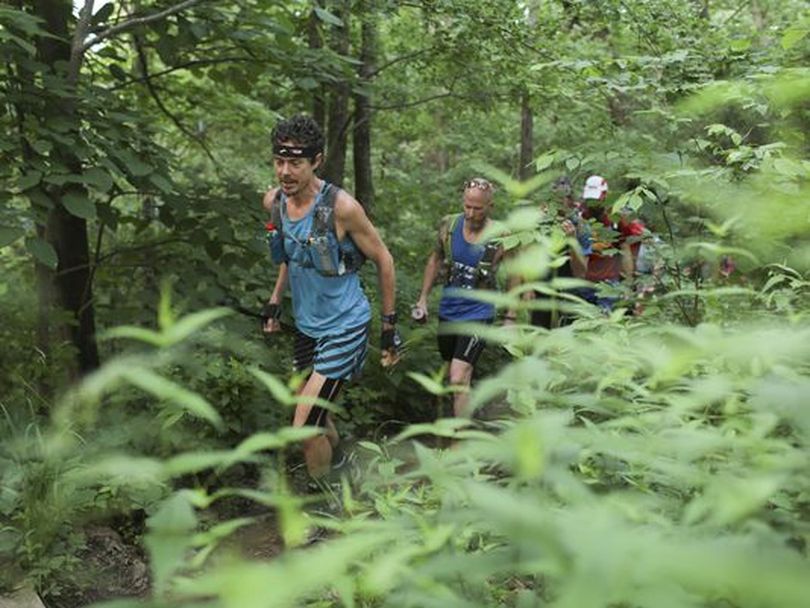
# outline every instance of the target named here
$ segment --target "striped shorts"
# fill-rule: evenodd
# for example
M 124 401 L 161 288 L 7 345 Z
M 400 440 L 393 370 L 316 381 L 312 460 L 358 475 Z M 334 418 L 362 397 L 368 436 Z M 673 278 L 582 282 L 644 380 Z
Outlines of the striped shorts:
M 340 333 L 319 338 L 313 338 L 299 331 L 296 332 L 293 357 L 294 370 L 299 371 L 311 369 L 327 378 L 342 380 L 347 380 L 356 376 L 362 369 L 365 362 L 368 349 L 369 329 L 369 322 L 349 329 Z

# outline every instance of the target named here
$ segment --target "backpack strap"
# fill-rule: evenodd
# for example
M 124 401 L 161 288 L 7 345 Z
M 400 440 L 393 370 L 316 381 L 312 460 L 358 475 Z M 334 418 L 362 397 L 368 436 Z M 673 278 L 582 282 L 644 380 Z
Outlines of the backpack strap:
M 335 202 L 340 189 L 330 183 L 325 183 L 324 187 L 314 212 L 312 234 L 315 236 L 326 236 L 329 232 L 336 233 L 334 210 Z
M 441 252 L 446 263 L 452 262 L 452 236 L 458 224 L 458 222 L 463 216 L 463 214 L 446 215 L 441 221 L 439 227 L 439 241 L 441 248 Z
M 281 253 L 276 254 L 281 256 L 282 260 L 275 260 L 277 264 L 282 262 L 287 263 L 288 261 L 284 247 L 283 216 L 281 207 L 284 203 L 282 200 L 282 193 L 280 188 L 278 188 L 274 196 L 270 217 L 271 221 L 276 228 L 277 234 L 275 238 L 277 242 L 276 250 Z

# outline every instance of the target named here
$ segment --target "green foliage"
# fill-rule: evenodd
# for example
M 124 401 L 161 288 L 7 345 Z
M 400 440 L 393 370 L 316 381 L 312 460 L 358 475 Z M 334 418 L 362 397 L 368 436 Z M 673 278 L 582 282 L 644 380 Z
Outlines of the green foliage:
M 288 381 L 290 338 L 262 343 L 253 321 L 225 314 L 222 303 L 253 309 L 267 297 L 274 278 L 261 235 L 260 194 L 274 178 L 267 162 L 269 126 L 281 115 L 310 108 L 314 97 L 344 79 L 356 87 L 356 59 L 308 44 L 310 3 L 204 3 L 105 40 L 88 50 L 75 90 L 60 66 L 43 64 L 39 49 L 51 39 L 33 7 L 0 9 L 0 48 L 3 52 L 0 160 L 1 339 L 0 566 L 5 587 L 27 578 L 46 591 L 75 568 L 85 526 L 115 514 L 145 509 L 156 606 L 338 605 L 804 606 L 807 596 L 807 325 L 810 254 L 807 244 L 808 35 L 803 2 L 753 3 L 618 0 L 526 3 L 448 0 L 417 5 L 378 3 L 379 55 L 372 82 L 363 85 L 374 106 L 375 223 L 396 258 L 400 316 L 416 298 L 439 218 L 460 208 L 460 184 L 480 172 L 499 182 L 495 212 L 511 229 L 512 268 L 531 280 L 513 293 L 486 296 L 500 307 L 532 308 L 518 294 L 531 289 L 555 297 L 580 318 L 573 327 L 557 330 L 485 328 L 489 346 L 471 400 L 489 422 L 436 419 L 450 393 L 434 342 L 435 325 L 402 326 L 408 356 L 394 371 L 380 368 L 374 347 L 362 381 L 346 387 L 338 424 L 361 440 L 363 482 L 342 488 L 343 518 L 319 518 L 285 480 L 284 457 L 309 432 L 286 428 L 298 377 Z M 536 231 L 537 209 L 561 172 L 578 186 L 590 172 L 608 177 L 612 211 L 639 213 L 654 234 L 654 271 L 617 293 L 638 315 L 603 318 L 565 292 L 574 282 L 539 280 L 564 261 L 566 242 L 558 230 Z M 46 223 L 58 205 L 88 223 L 95 311 L 107 364 L 64 395 L 71 349 L 56 334 L 44 339 L 42 288 L 32 262 L 54 270 L 60 261 Z M 251 522 L 243 513 L 212 523 L 211 508 L 238 498 L 272 510 L 288 549 L 270 564 L 216 556 L 221 544 Z M 518 183 L 519 105 L 525 99 L 534 113 L 535 179 Z M 323 40 L 334 26 L 360 40 L 357 13 L 342 21 L 324 5 L 313 10 Z M 127 18 L 126 8 L 108 2 L 91 19 L 95 33 Z M 330 528 L 334 536 L 316 548 L 299 549 L 315 524 Z M 362 277 L 373 300 L 376 277 L 369 264 Z M 145 15 L 166 8 L 149 0 L 138 5 Z M 257 485 L 240 472 L 260 471 Z M 70 119 L 51 108 L 72 107 Z M 50 321 L 72 321 L 52 311 Z

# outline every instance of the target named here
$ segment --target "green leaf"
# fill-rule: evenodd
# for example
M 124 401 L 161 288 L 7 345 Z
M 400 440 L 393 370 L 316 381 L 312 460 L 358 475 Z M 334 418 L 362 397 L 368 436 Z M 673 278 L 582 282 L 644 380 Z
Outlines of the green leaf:
M 164 343 L 167 345 L 175 344 L 188 338 L 216 320 L 232 314 L 232 310 L 224 307 L 205 310 L 191 314 L 184 317 L 170 325 L 164 332 Z
M 788 50 L 792 48 L 802 40 L 807 35 L 810 30 L 810 24 L 806 23 L 787 29 L 783 35 L 781 41 L 781 45 L 784 50 Z
M 98 25 L 102 23 L 108 19 L 112 13 L 114 8 L 114 3 L 108 2 L 100 7 L 93 15 L 90 22 L 94 25 Z
M 167 194 L 171 193 L 174 189 L 172 183 L 164 176 L 158 173 L 154 173 L 149 176 L 149 181 L 155 185 L 159 189 L 163 192 Z
M 107 192 L 113 187 L 113 180 L 107 171 L 99 167 L 91 167 L 83 172 L 82 176 L 85 184 L 92 187 L 101 192 Z
M 186 553 L 191 544 L 192 537 L 189 533 L 197 526 L 197 518 L 191 501 L 187 491 L 179 491 L 165 501 L 155 515 L 149 518 L 147 522 L 149 529 L 144 541 L 150 555 L 150 562 L 154 576 L 156 588 L 162 592 L 166 588 L 173 573 L 183 564 Z
M 303 77 L 305 78 L 298 79 L 297 83 L 299 87 L 305 90 L 312 90 L 318 87 L 318 82 L 314 78 L 310 77 Z
M 115 63 L 111 63 L 108 67 L 111 74 L 116 80 L 121 81 L 126 81 L 129 77 L 126 71 L 119 65 Z
M 733 51 L 742 52 L 748 50 L 752 44 L 750 39 L 745 38 L 743 39 L 736 39 L 731 42 L 730 47 Z
M 314 11 L 319 19 L 324 22 L 337 27 L 343 27 L 343 22 L 339 18 L 332 13 L 327 10 L 317 6 L 315 6 Z
M 84 194 L 73 192 L 68 192 L 62 196 L 62 203 L 71 215 L 85 219 L 95 219 L 96 215 L 96 211 L 95 204 Z
M 224 425 L 218 412 L 201 396 L 147 369 L 137 368 L 122 370 L 122 377 L 139 388 L 159 398 L 174 403 L 194 415 L 208 421 L 216 428 L 221 430 Z
M 153 167 L 150 165 L 144 162 L 127 149 L 116 153 L 117 158 L 122 161 L 132 175 L 136 177 L 141 177 L 149 174 L 153 172 Z
M 52 269 L 56 269 L 58 265 L 58 257 L 56 251 L 50 243 L 38 237 L 35 237 L 26 239 L 26 249 L 42 264 Z
M 42 177 L 42 173 L 38 171 L 34 170 L 24 174 L 18 179 L 18 186 L 20 190 L 24 191 L 40 183 Z
M 146 328 L 134 326 L 118 326 L 105 331 L 99 335 L 99 340 L 116 339 L 124 338 L 136 340 L 156 346 L 163 346 L 165 341 L 162 334 Z
M 452 391 L 451 388 L 432 378 L 423 374 L 415 372 L 407 372 L 407 375 L 421 386 L 425 390 L 429 393 L 436 395 L 442 395 Z
M 21 229 L 2 226 L 0 226 L 0 248 L 10 245 L 24 235 L 25 231 Z
M 283 405 L 291 406 L 296 404 L 296 397 L 288 387 L 274 376 L 256 367 L 249 367 L 249 371 L 268 389 L 275 400 Z

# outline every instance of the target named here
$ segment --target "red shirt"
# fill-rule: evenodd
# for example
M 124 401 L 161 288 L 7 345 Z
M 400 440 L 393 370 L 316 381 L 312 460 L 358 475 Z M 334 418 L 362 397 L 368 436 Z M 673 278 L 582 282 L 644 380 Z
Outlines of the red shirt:
M 594 217 L 587 208 L 583 213 L 583 218 L 589 220 L 592 228 L 592 248 L 593 252 L 589 255 L 586 279 L 593 282 L 621 280 L 622 265 L 621 247 L 629 237 L 637 237 L 643 234 L 645 227 L 641 221 L 621 217 L 617 223 L 612 221 L 607 211 L 603 211 L 599 217 Z M 631 252 L 635 260 L 640 244 L 640 239 L 635 239 L 630 245 Z

